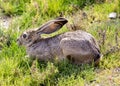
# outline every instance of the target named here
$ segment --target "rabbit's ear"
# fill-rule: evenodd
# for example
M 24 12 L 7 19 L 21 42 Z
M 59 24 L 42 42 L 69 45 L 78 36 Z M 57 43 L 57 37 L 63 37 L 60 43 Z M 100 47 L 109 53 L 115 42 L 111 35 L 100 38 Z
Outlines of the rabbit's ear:
M 68 22 L 65 18 L 60 17 L 58 18 L 57 18 L 53 20 L 49 21 L 43 25 L 37 30 L 37 34 L 43 34 L 41 33 L 45 34 L 49 34 L 58 30 L 61 28 L 62 28 L 62 26 Z

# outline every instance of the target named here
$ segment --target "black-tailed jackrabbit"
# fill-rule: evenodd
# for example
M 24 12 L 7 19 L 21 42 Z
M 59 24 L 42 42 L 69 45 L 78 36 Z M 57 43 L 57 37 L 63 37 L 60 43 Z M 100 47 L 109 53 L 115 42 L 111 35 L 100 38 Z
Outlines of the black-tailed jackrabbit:
M 96 63 L 98 63 L 100 58 L 100 51 L 98 45 L 95 40 L 93 36 L 90 34 L 86 32 L 79 30 L 71 32 L 67 32 L 59 35 L 53 36 L 55 37 L 43 38 L 42 39 L 41 34 L 49 34 L 58 30 L 65 24 L 68 22 L 65 18 L 60 17 L 50 21 L 43 25 L 39 28 L 35 30 L 29 30 L 25 32 L 19 37 L 17 41 L 19 45 L 22 45 L 26 47 L 27 53 L 30 57 L 34 57 L 39 59 L 42 60 L 47 61 L 52 59 L 56 57 L 61 60 L 62 59 L 66 58 L 73 62 L 73 63 L 77 64 L 90 63 L 94 61 Z

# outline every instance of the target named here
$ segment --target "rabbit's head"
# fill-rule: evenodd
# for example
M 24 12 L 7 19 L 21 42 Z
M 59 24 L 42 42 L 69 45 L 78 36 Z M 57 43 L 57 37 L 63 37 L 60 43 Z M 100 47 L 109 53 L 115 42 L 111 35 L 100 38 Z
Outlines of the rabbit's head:
M 53 20 L 49 21 L 43 25 L 39 28 L 38 29 L 30 30 L 23 32 L 17 40 L 18 44 L 21 45 L 26 46 L 26 47 L 31 45 L 39 40 L 43 39 L 41 38 L 41 34 L 49 34 L 58 30 L 65 24 L 68 22 L 65 18 L 60 17 L 58 18 L 57 18 Z

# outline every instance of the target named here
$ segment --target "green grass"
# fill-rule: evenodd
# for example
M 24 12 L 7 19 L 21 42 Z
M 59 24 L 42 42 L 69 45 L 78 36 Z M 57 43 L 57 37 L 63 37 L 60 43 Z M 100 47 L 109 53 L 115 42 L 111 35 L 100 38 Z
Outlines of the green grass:
M 24 12 L 28 12 L 28 11 L 33 14 L 35 13 L 36 16 L 38 12 L 42 15 L 44 16 L 45 15 L 49 15 L 60 14 L 58 13 L 62 11 L 64 12 L 68 11 L 66 12 L 72 11 L 72 9 L 75 9 L 70 5 L 75 5 L 77 7 L 85 7 L 83 6 L 88 5 L 98 2 L 100 2 L 96 0 L 82 0 L 78 1 L 74 0 L 56 0 L 58 1 L 54 0 L 49 0 L 45 1 L 39 0 L 16 0 L 12 1 L 14 0 L 5 1 L 1 0 L 0 2 L 1 2 L 0 6 L 5 14 L 8 15 L 20 15 L 24 13 Z M 101 2 L 103 2 L 106 0 L 102 0 Z
M 74 0 L 66 1 L 68 0 L 58 0 L 57 2 L 54 0 L 49 0 L 45 1 L 39 0 L 14 0 L 5 1 L 1 0 L 0 3 L 0 14 L 12 16 L 13 19 L 11 24 L 8 30 L 4 30 L 4 28 L 0 27 L 0 50 L 0 63 L 0 86 L 41 86 L 39 85 L 48 86 L 82 86 L 87 85 L 94 86 L 98 84 L 106 86 L 110 83 L 109 77 L 112 76 L 113 84 L 116 86 L 120 85 L 120 76 L 118 76 L 116 71 L 115 74 L 112 74 L 113 70 L 117 68 L 120 68 L 120 54 L 116 47 L 120 48 L 120 34 L 117 35 L 118 39 L 118 42 L 116 42 L 116 32 L 120 33 L 120 19 L 112 20 L 108 20 L 108 14 L 111 12 L 115 11 L 118 13 L 120 12 L 119 7 L 120 1 L 116 0 L 116 2 L 112 2 L 112 0 L 100 4 L 96 3 L 98 1 L 96 0 L 82 0 L 78 1 Z M 64 16 L 68 16 L 72 11 L 74 14 L 70 16 L 71 20 L 75 14 L 75 18 L 76 17 L 79 18 L 79 14 L 80 13 L 76 14 L 77 12 L 76 8 L 73 7 L 76 6 L 78 10 L 80 8 L 84 10 L 88 15 L 88 20 L 82 20 L 83 25 L 87 32 L 91 33 L 98 40 L 103 57 L 98 67 L 94 67 L 93 65 L 75 65 L 71 63 L 68 61 L 56 62 L 58 61 L 50 62 L 43 62 L 35 60 L 32 60 L 26 56 L 26 52 L 24 47 L 19 47 L 16 42 L 17 37 L 25 30 L 28 29 L 38 27 L 43 23 L 60 15 L 61 12 L 63 12 Z M 51 36 L 62 33 L 67 31 L 69 30 L 65 27 L 64 26 L 61 30 L 50 35 L 50 37 Z M 104 31 L 106 31 L 105 38 L 105 40 L 102 39 L 103 30 Z M 96 20 L 100 20 L 100 24 L 99 22 L 95 22 L 91 23 L 91 21 L 96 21 Z M 95 16 L 95 20 L 93 20 L 92 20 L 91 16 Z M 45 37 L 49 36 L 49 35 L 45 35 Z M 117 3 L 118 5 L 114 4 Z M 100 72 L 96 72 L 99 71 L 100 69 Z M 118 74 L 120 73 L 119 71 Z

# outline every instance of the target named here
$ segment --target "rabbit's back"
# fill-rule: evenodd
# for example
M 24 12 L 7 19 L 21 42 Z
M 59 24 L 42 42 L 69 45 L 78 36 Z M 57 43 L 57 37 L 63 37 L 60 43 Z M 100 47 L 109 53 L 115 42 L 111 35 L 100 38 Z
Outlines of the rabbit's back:
M 82 40 L 86 40 L 93 41 L 94 38 L 91 34 L 81 30 L 76 30 L 78 31 L 68 32 L 64 33 L 63 37 L 64 35 L 64 39 L 65 38 L 77 39 Z
M 67 44 L 71 44 L 70 43 L 72 44 L 73 42 L 77 44 L 73 45 L 74 46 L 82 46 L 82 44 L 84 48 L 88 48 L 89 47 L 85 47 L 89 45 L 90 47 L 89 43 L 96 46 L 98 49 L 99 47 L 95 39 L 91 34 L 84 31 L 78 30 L 77 31 L 69 32 L 64 33 L 62 38 L 61 43 L 63 43 L 63 41 Z M 64 41 L 65 40 L 69 40 L 69 43 L 68 41 Z M 70 40 L 71 40 L 71 41 L 70 42 Z
M 73 61 L 74 59 L 75 63 L 76 63 L 78 64 L 91 62 L 93 60 L 99 55 L 100 56 L 99 48 L 93 36 L 90 34 L 86 32 L 78 30 L 79 31 L 69 32 L 65 33 L 63 38 L 60 43 L 60 45 L 63 51 L 63 53 L 68 59 L 72 58 Z

